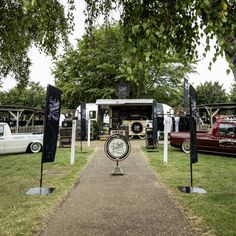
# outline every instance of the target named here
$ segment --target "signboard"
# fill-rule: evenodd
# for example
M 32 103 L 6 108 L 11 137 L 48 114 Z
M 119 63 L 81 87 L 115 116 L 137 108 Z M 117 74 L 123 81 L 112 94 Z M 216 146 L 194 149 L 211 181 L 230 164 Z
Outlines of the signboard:
M 83 103 L 81 105 L 81 141 L 84 141 L 86 138 L 86 105 L 87 104 Z
M 119 99 L 124 99 L 129 96 L 130 90 L 129 84 L 128 86 L 126 83 L 121 82 L 121 83 L 118 84 L 115 91 L 116 94 Z
M 61 106 L 61 94 L 62 92 L 58 89 L 50 85 L 48 85 L 47 90 L 46 103 L 45 114 L 44 135 L 43 142 L 42 159 L 42 163 L 47 162 L 53 162 L 55 158 L 56 149 L 57 145 L 57 140 L 59 128 L 59 122 Z
M 188 92 L 189 88 L 188 89 L 189 86 L 188 81 L 185 77 L 184 80 L 184 109 L 185 115 L 187 113 L 188 109 L 188 94 L 189 90 Z
M 128 140 L 125 136 L 119 134 L 117 135 L 113 135 L 108 138 L 104 146 L 105 152 L 108 158 L 114 161 L 121 161 L 128 157 L 131 147 L 130 149 L 130 144 Z
M 152 108 L 152 112 L 153 126 L 152 124 L 153 130 L 152 129 L 153 133 L 154 142 L 156 142 L 157 138 L 158 124 L 159 120 L 158 119 L 158 114 L 156 101 L 154 101 L 153 104 Z
M 190 142 L 191 140 L 190 153 L 191 163 L 195 163 L 198 162 L 197 149 L 197 145 L 196 128 L 197 118 L 196 101 L 196 92 L 194 88 L 190 85 Z

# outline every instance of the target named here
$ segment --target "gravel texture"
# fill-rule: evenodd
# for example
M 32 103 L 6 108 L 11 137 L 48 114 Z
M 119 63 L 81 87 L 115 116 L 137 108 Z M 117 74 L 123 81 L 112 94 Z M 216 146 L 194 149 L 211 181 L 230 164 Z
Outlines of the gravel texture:
M 175 235 L 188 236 L 195 235 L 195 233 L 169 196 L 166 191 L 159 183 L 155 175 L 143 157 L 140 148 L 144 141 L 131 141 L 131 151 L 130 156 L 119 164 L 124 172 L 124 176 L 112 176 L 111 173 L 117 163 L 107 158 L 104 153 L 104 142 L 101 141 L 92 143 L 96 146 L 96 152 L 87 166 L 81 174 L 79 183 L 72 191 L 60 208 L 56 210 L 54 214 L 50 219 L 47 226 L 41 234 L 49 236 L 91 236 L 103 235 L 112 236 L 119 236 L 130 235 L 137 236 L 142 235 L 146 236 L 153 235 L 169 235 Z

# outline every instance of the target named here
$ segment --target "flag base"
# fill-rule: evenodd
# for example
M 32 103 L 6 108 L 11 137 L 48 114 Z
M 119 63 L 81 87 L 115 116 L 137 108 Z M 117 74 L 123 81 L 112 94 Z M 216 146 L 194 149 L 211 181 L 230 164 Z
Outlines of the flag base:
M 178 188 L 181 192 L 188 193 L 192 193 L 205 194 L 208 192 L 202 188 L 195 187 L 185 186 L 178 186 Z
M 47 195 L 51 193 L 55 190 L 55 188 L 51 188 L 39 187 L 33 187 L 35 188 L 30 188 L 26 193 L 26 195 Z
M 124 173 L 122 169 L 118 166 L 116 166 L 111 174 L 112 175 L 124 175 Z

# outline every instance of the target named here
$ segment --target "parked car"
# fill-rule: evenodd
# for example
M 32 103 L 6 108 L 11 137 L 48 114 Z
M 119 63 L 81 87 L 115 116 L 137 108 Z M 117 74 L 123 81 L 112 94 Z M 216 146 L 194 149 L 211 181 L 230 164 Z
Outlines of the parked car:
M 197 132 L 197 150 L 206 152 L 226 154 L 235 155 L 236 157 L 236 119 L 223 119 L 225 120 L 220 120 L 214 123 L 214 124 L 208 133 Z M 186 153 L 190 152 L 190 132 L 172 132 L 170 135 L 170 145 L 174 147 L 181 148 Z
M 36 153 L 40 152 L 42 148 L 43 140 L 43 134 L 35 134 L 31 133 L 21 134 L 15 134 L 11 133 L 10 126 L 6 123 L 0 123 L 0 154 L 21 153 L 29 151 L 29 152 Z

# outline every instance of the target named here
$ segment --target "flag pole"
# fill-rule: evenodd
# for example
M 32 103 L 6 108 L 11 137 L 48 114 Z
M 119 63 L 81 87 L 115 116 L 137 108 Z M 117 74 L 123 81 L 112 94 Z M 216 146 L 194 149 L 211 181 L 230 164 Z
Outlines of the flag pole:
M 41 159 L 41 167 L 40 180 L 40 188 L 42 188 L 43 176 L 43 162 Z

